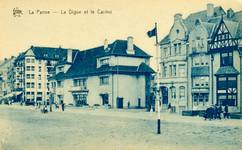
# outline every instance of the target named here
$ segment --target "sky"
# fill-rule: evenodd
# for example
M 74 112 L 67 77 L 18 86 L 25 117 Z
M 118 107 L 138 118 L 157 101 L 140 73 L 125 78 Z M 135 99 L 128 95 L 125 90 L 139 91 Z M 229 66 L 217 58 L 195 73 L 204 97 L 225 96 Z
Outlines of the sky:
M 242 0 L 141 0 L 137 1 L 131 0 L 121 0 L 117 1 L 111 0 L 30 0 L 0 0 L 0 61 L 8 57 L 15 56 L 31 47 L 31 45 L 38 46 L 72 48 L 83 50 L 103 45 L 105 38 L 110 43 L 117 39 L 127 39 L 128 36 L 134 36 L 134 43 L 149 54 L 154 56 L 151 61 L 151 66 L 155 68 L 155 38 L 148 38 L 146 32 L 154 27 L 156 21 L 158 25 L 158 37 L 160 41 L 169 31 L 173 23 L 173 16 L 177 13 L 181 13 L 185 19 L 189 14 L 197 11 L 206 10 L 206 3 L 213 3 L 215 7 L 218 6 L 222 6 L 225 11 L 230 8 L 236 11 L 242 10 Z M 13 10 L 19 9 L 23 11 L 20 17 L 13 15 Z M 98 14 L 98 10 L 107 11 L 110 13 Z M 76 10 L 82 13 L 75 15 L 72 13 L 75 9 Z M 43 14 L 44 12 L 50 11 L 50 14 Z M 94 10 L 94 14 L 90 13 Z M 62 13 L 66 12 L 66 14 L 60 14 Z

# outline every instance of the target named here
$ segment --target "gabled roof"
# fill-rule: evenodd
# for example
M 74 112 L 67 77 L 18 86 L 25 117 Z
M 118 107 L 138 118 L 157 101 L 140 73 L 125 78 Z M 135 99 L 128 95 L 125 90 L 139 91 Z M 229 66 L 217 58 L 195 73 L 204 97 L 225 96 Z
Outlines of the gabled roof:
M 67 55 L 67 50 L 69 49 L 58 47 L 60 48 L 46 47 L 40 47 L 32 46 L 31 48 L 34 54 L 36 59 L 40 59 L 57 60 L 65 60 Z M 76 49 L 71 49 L 74 51 L 79 51 Z
M 238 72 L 233 66 L 222 66 L 224 67 L 220 67 L 216 73 L 215 75 L 235 75 L 239 74 L 239 70 Z
M 29 49 L 24 52 L 19 54 L 19 55 L 16 59 L 16 61 L 23 59 L 28 50 L 32 50 L 36 59 L 51 60 L 57 60 L 61 62 L 65 62 L 67 58 L 67 50 L 68 50 L 67 48 L 63 48 L 59 47 L 60 48 L 48 47 L 43 47 L 35 46 L 31 46 L 30 49 Z M 80 51 L 77 49 L 70 49 L 74 52 Z M 73 54 L 72 57 L 74 58 L 75 53 L 71 53 Z
M 187 18 L 182 20 L 186 27 L 188 31 L 187 35 L 188 34 L 192 31 L 195 25 L 195 21 L 198 19 L 200 19 L 202 23 L 207 30 L 209 37 L 211 37 L 221 21 L 221 16 L 223 16 L 224 21 L 229 31 L 233 37 L 238 38 L 242 38 L 242 11 L 235 12 L 232 17 L 229 18 L 224 10 L 221 6 L 219 6 L 214 8 L 214 16 L 212 17 L 208 17 L 207 15 L 207 11 L 205 10 L 189 14 Z M 160 45 L 169 43 L 169 35 L 167 35 L 160 41 Z
M 207 66 L 201 66 L 199 67 L 192 67 L 191 77 L 192 75 L 192 77 L 199 76 L 209 76 L 209 67 Z
M 109 45 L 109 51 L 105 51 L 103 46 L 102 46 L 95 48 L 82 51 L 78 51 L 75 57 L 74 61 L 68 71 L 64 74 L 63 73 L 55 75 L 54 79 L 61 79 L 77 77 L 86 76 L 99 75 L 103 73 L 133 73 L 137 74 L 154 73 L 153 69 L 144 63 L 142 63 L 138 66 L 124 66 L 120 65 L 118 66 L 114 66 L 104 65 L 98 68 L 97 67 L 97 58 L 105 56 L 116 55 L 120 56 L 133 57 L 140 57 L 149 58 L 150 56 L 136 46 L 134 46 L 135 52 L 135 54 L 127 54 L 126 52 L 127 46 L 127 41 L 118 40 Z

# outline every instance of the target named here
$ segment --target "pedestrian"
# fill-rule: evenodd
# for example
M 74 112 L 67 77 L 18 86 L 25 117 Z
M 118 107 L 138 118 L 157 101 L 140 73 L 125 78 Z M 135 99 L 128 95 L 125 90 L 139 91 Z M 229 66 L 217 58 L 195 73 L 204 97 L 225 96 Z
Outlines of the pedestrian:
M 221 104 L 218 109 L 218 117 L 221 121 L 221 115 L 223 112 Z
M 216 119 L 217 119 L 218 115 L 218 109 L 216 105 L 214 105 L 214 106 L 213 110 L 214 108 L 213 118 Z
M 130 107 L 130 101 L 128 101 L 128 110 Z
M 225 105 L 224 112 L 224 118 L 227 118 L 228 120 L 229 116 L 228 109 L 228 105 Z
M 64 103 L 62 100 L 61 103 L 62 111 L 64 111 L 64 106 L 65 108 Z
M 170 111 L 171 113 L 171 104 L 169 103 L 167 108 L 169 113 Z

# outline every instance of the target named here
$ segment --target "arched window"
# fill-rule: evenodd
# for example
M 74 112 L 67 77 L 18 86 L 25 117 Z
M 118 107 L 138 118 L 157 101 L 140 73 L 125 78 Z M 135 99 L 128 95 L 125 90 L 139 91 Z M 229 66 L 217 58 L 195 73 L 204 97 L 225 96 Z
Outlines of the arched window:
M 180 86 L 179 89 L 179 97 L 180 99 L 184 99 L 185 97 L 185 87 L 184 86 Z
M 176 99 L 176 89 L 173 85 L 170 89 L 171 91 L 171 97 L 172 99 Z

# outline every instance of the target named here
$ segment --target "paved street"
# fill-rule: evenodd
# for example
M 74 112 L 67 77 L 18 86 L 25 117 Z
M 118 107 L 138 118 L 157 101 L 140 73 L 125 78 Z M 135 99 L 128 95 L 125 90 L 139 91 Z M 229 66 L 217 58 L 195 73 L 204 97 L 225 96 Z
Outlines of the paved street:
M 135 149 L 144 150 L 166 150 L 177 149 L 181 150 L 194 149 L 203 150 L 201 149 L 212 150 L 217 149 L 222 150 L 237 149 L 241 149 L 242 145 L 242 120 L 225 120 L 205 121 L 201 118 L 197 117 L 185 117 L 173 114 L 161 113 L 162 132 L 161 136 L 156 134 L 156 114 L 139 110 L 115 110 L 93 109 L 67 108 L 65 112 L 58 111 L 46 114 L 41 114 L 39 110 L 35 110 L 33 107 L 19 106 L 12 106 L 0 105 L 0 149 L 7 150 L 47 150 L 51 149 L 58 150 L 72 149 L 77 150 L 101 149 L 108 150 L 137 150 Z

